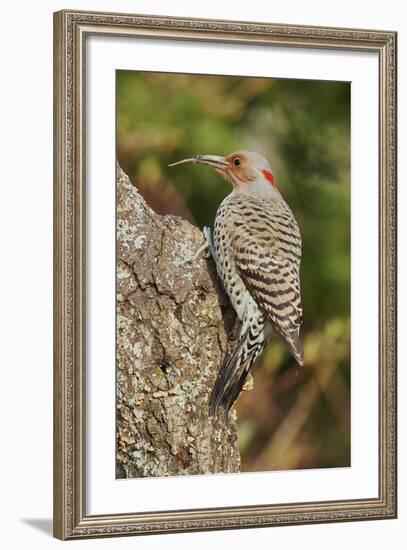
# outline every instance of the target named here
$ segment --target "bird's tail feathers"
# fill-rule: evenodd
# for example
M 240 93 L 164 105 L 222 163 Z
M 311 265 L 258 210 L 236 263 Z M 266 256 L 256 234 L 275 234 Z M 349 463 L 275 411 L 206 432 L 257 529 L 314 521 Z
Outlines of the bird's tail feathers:
M 299 366 L 303 366 L 304 362 L 304 356 L 303 347 L 300 338 L 299 334 L 299 330 L 296 330 L 284 335 L 284 339 L 288 347 L 290 352 L 293 356 L 297 362 Z
M 209 408 L 210 416 L 215 416 L 219 405 L 223 406 L 226 412 L 230 409 L 240 392 L 252 366 L 265 347 L 265 337 L 263 329 L 250 327 L 220 370 L 211 395 Z

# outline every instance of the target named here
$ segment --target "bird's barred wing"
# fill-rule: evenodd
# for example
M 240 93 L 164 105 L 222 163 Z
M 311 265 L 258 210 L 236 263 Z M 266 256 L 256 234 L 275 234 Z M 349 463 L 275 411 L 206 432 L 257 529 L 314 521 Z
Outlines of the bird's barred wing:
M 235 242 L 241 241 L 235 249 L 235 260 L 237 269 L 252 296 L 256 302 L 263 310 L 275 328 L 285 340 L 297 361 L 302 365 L 303 359 L 302 347 L 299 338 L 299 329 L 302 322 L 302 314 L 299 273 L 299 267 L 301 251 L 301 243 L 298 230 L 290 235 L 277 230 L 277 226 L 272 227 L 262 226 L 266 229 L 259 231 L 259 227 L 246 223 L 236 228 Z

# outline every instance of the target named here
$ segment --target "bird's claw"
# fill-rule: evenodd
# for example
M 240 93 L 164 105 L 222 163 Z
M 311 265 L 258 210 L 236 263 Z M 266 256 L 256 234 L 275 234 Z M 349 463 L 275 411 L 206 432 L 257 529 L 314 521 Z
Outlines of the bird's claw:
M 211 233 L 210 228 L 205 226 L 203 229 L 204 243 L 201 245 L 193 256 L 184 261 L 182 265 L 192 265 L 201 255 L 206 259 L 212 258 L 210 257 L 214 255 L 214 251 L 212 242 L 211 237 Z
M 205 259 L 211 258 L 210 257 L 210 252 L 207 240 L 204 231 L 205 241 L 198 249 L 193 256 L 189 258 L 183 262 L 183 265 L 192 265 L 202 254 Z

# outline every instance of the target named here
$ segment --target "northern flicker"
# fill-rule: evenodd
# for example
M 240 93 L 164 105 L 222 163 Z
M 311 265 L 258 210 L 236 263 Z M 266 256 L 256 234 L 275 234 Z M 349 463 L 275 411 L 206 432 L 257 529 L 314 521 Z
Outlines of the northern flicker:
M 211 417 L 215 415 L 220 404 L 228 411 L 240 393 L 250 369 L 263 350 L 273 332 L 280 335 L 298 364 L 303 365 L 303 351 L 299 333 L 302 319 L 300 284 L 301 237 L 297 223 L 291 210 L 280 194 L 268 161 L 256 152 L 239 151 L 226 156 L 200 155 L 171 164 L 193 163 L 211 166 L 232 185 L 232 191 L 223 201 L 217 210 L 212 242 L 209 228 L 204 229 L 207 245 L 216 264 L 218 274 L 240 321 L 240 327 L 237 345 L 221 368 L 211 395 L 209 410 Z

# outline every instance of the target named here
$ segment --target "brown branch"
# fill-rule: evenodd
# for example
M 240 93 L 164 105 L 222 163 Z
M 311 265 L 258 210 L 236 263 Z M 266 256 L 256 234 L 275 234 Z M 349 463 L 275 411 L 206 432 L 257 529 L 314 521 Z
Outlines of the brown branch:
M 118 166 L 117 175 L 117 464 L 117 478 L 173 475 L 239 471 L 240 459 L 237 444 L 236 414 L 232 412 L 227 420 L 222 413 L 214 420 L 208 417 L 208 402 L 211 389 L 228 347 L 228 337 L 235 319 L 225 296 L 218 285 L 211 260 L 199 259 L 192 263 L 188 263 L 203 241 L 202 233 L 187 221 L 171 216 L 159 216 L 150 209 L 123 171 Z

